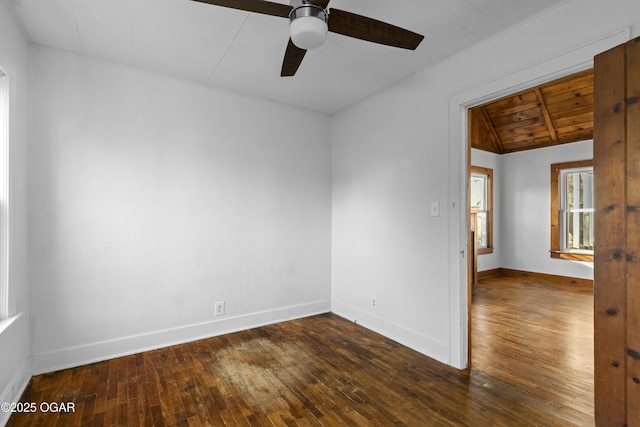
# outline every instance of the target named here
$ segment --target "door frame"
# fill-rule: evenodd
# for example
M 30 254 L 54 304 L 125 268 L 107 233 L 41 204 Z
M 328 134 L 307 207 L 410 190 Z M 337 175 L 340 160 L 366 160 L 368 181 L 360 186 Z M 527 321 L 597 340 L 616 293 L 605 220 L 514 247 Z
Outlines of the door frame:
M 631 39 L 631 27 L 626 27 L 569 50 L 513 71 L 489 81 L 453 94 L 449 98 L 449 170 L 450 228 L 449 243 L 450 288 L 449 293 L 450 309 L 449 360 L 451 365 L 459 369 L 469 368 L 470 342 L 470 298 L 468 294 L 468 267 L 467 256 L 469 224 L 467 192 L 470 161 L 470 152 L 467 135 L 468 131 L 467 109 L 489 102 L 519 91 L 551 81 L 593 67 L 593 58 L 598 54 L 623 43 Z

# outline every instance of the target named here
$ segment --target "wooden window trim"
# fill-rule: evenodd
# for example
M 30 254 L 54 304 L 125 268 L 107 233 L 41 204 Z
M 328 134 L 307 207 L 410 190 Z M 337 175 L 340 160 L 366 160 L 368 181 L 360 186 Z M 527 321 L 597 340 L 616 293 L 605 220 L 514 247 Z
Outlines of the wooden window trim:
M 487 248 L 477 248 L 477 255 L 489 254 L 493 253 L 493 169 L 475 166 L 470 166 L 469 171 L 470 177 L 472 173 L 486 175 L 487 177 Z
M 551 166 L 551 183 L 550 187 L 551 201 L 551 216 L 550 239 L 551 244 L 550 255 L 553 258 L 578 261 L 594 262 L 593 254 L 570 251 L 564 251 L 560 250 L 560 217 L 559 213 L 560 203 L 560 171 L 567 169 L 580 168 L 593 166 L 593 160 L 583 160 L 553 164 Z

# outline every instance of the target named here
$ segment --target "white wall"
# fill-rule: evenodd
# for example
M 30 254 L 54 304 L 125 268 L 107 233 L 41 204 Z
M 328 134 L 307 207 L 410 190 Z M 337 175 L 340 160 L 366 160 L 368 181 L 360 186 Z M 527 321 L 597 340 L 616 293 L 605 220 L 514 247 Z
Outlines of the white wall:
M 503 155 L 503 170 L 502 227 L 503 231 L 502 242 L 504 249 L 501 267 L 513 269 L 587 279 L 593 279 L 593 263 L 580 262 L 551 258 L 549 254 L 550 242 L 550 165 L 556 163 L 593 159 L 593 141 L 580 142 L 541 149 L 512 153 Z
M 596 54 L 637 34 L 637 26 L 630 33 L 627 26 L 640 23 L 640 3 L 635 0 L 570 0 L 544 14 L 422 72 L 411 78 L 336 115 L 333 121 L 334 192 L 333 197 L 332 310 L 442 361 L 460 367 L 466 366 L 466 294 L 465 261 L 461 255 L 466 243 L 464 212 L 465 151 L 460 136 L 464 134 L 463 105 L 485 102 L 502 90 L 510 90 L 528 82 L 559 77 L 557 73 L 575 71 Z M 429 203 L 440 201 L 441 217 L 429 217 Z M 378 308 L 371 308 L 370 296 L 377 296 Z
M 27 148 L 28 110 L 28 70 L 29 64 L 28 45 L 5 2 L 0 1 L 0 66 L 8 76 L 10 88 L 10 132 L 9 136 L 10 164 L 10 185 L 9 276 L 9 319 L 0 320 L 0 402 L 16 402 L 31 376 L 29 324 L 28 221 L 27 194 Z M 0 426 L 5 422 L 9 414 L 0 412 Z
M 502 254 L 503 250 L 502 239 L 502 219 L 503 183 L 506 179 L 502 172 L 502 159 L 501 155 L 481 150 L 471 149 L 471 165 L 493 169 L 493 244 L 494 248 L 492 253 L 482 254 L 478 256 L 478 271 L 485 271 L 495 269 L 502 267 Z
M 571 0 L 550 12 L 425 71 L 341 113 L 334 118 L 149 75 L 129 68 L 32 48 L 31 65 L 29 159 L 31 250 L 31 312 L 29 316 L 26 254 L 25 161 L 24 148 L 27 129 L 27 49 L 4 3 L 0 1 L 0 45 L 18 69 L 15 187 L 15 257 L 16 309 L 25 313 L 12 324 L 13 333 L 0 335 L 0 385 L 14 389 L 16 368 L 26 372 L 30 318 L 35 373 L 323 311 L 336 311 L 453 366 L 462 366 L 459 349 L 464 340 L 460 279 L 457 274 L 461 241 L 462 157 L 451 129 L 450 109 L 470 88 L 484 96 L 508 75 L 506 88 L 547 76 L 550 64 L 560 63 L 568 69 L 585 60 L 581 47 L 600 39 L 640 20 L 640 4 L 635 0 Z M 213 302 L 226 300 L 226 316 L 213 317 Z M 440 202 L 440 217 L 429 215 L 431 202 Z M 371 307 L 371 297 L 377 298 L 377 308 Z
M 32 104 L 30 158 L 32 253 L 32 320 L 34 372 L 43 372 L 178 342 L 330 310 L 330 230 L 331 222 L 330 117 L 150 75 L 125 67 L 33 48 L 31 58 Z M 214 317 L 215 301 L 226 301 L 226 316 Z
M 446 269 L 440 268 L 447 265 L 448 230 L 450 226 L 448 215 L 447 152 L 446 134 L 425 129 L 428 120 L 446 122 L 446 109 L 442 112 L 435 103 L 420 102 L 423 89 L 413 79 L 404 85 L 335 116 L 333 122 L 333 231 L 332 254 L 332 311 L 362 324 L 441 360 L 446 358 L 448 337 L 447 320 L 448 277 Z M 430 216 L 431 202 L 440 202 L 441 215 L 437 217 Z M 429 95 L 442 100 L 443 94 L 435 92 Z M 371 306 L 371 297 L 376 297 L 377 307 Z

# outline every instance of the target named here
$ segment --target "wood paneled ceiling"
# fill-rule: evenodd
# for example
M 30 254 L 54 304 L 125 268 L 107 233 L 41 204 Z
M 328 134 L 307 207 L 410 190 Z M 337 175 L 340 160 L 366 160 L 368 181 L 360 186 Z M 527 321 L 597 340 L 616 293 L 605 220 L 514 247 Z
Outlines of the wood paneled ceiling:
M 586 140 L 593 138 L 593 70 L 587 70 L 537 87 L 531 88 L 469 110 L 469 136 L 472 148 L 502 154 Z

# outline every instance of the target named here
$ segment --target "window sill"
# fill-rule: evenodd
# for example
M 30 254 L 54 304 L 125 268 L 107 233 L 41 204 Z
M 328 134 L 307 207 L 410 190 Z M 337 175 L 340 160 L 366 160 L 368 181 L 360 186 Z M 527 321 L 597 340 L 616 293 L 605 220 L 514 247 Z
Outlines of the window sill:
M 568 260 L 579 261 L 590 262 L 594 262 L 594 258 L 593 254 L 585 253 L 572 252 L 554 251 L 549 251 L 552 258 Z
M 477 254 L 479 255 L 488 254 L 492 254 L 493 252 L 493 248 L 478 248 L 477 250 Z
M 22 314 L 22 313 L 0 320 L 0 334 L 2 334 L 5 330 L 9 328 L 11 324 L 15 322 Z

